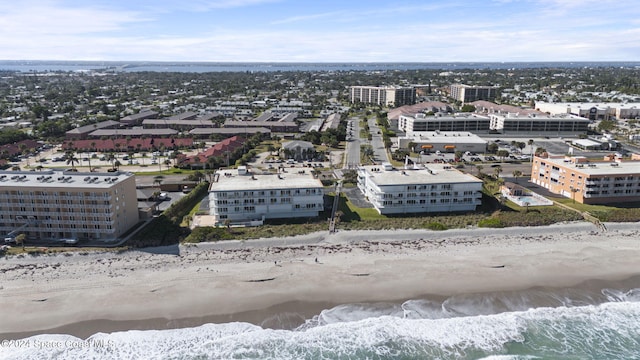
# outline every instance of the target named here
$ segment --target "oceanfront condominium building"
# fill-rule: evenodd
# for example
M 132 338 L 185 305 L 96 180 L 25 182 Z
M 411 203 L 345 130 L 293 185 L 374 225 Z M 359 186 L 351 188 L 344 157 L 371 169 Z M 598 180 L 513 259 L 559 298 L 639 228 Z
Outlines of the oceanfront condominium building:
M 405 169 L 395 169 L 389 163 L 377 166 L 363 166 L 358 169 L 358 187 L 364 195 L 373 205 L 380 214 L 394 214 L 440 212 L 456 212 L 473 211 L 481 204 L 482 192 L 482 181 L 471 175 L 460 172 L 449 165 L 439 164 L 430 164 L 421 167 Z
M 461 84 L 451 84 L 450 87 L 450 96 L 454 99 L 462 102 L 463 103 L 467 103 L 479 100 L 483 100 L 492 101 L 496 99 L 498 95 L 498 88 L 493 86 L 473 86 Z
M 82 173 L 50 170 L 52 171 L 30 172 L 0 171 L 0 234 L 5 235 L 23 233 L 30 239 L 52 240 L 61 239 L 88 240 L 115 240 L 139 222 L 135 178 L 133 174 L 120 172 L 106 173 Z
M 410 105 L 415 103 L 416 95 L 416 90 L 412 87 L 388 86 L 379 87 L 377 86 L 350 86 L 350 92 L 349 99 L 352 104 L 357 102 L 387 106 L 395 106 Z
M 319 179 L 313 176 L 310 170 L 290 169 L 279 169 L 278 173 L 265 172 L 255 173 L 242 166 L 237 169 L 229 169 L 219 170 L 215 175 L 209 190 L 209 201 L 210 215 L 214 216 L 215 223 L 222 224 L 228 221 L 232 223 L 244 223 L 252 221 L 262 221 L 266 219 L 283 218 L 304 218 L 317 217 L 324 208 L 323 186 Z
M 533 158 L 531 177 L 531 182 L 545 188 L 551 192 L 570 198 L 579 203 L 592 204 L 605 204 L 640 201 L 640 163 L 639 159 L 625 160 L 609 156 L 601 160 L 596 160 L 578 156 L 572 157 L 567 156 L 539 157 Z

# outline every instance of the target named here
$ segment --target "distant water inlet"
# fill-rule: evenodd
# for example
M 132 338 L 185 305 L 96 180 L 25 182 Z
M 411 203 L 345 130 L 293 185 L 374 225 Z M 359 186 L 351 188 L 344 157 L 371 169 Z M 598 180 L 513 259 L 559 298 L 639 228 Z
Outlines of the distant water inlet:
M 501 192 L 504 197 L 520 206 L 524 207 L 529 206 L 548 206 L 553 205 L 552 201 L 521 186 L 517 184 L 511 183 L 505 183 L 501 188 Z

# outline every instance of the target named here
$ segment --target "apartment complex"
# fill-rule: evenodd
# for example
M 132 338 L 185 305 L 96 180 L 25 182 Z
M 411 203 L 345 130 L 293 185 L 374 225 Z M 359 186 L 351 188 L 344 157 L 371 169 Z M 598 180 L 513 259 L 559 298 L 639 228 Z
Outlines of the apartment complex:
M 423 114 L 417 114 L 413 116 L 409 115 L 400 115 L 398 119 L 398 129 L 403 132 L 408 136 L 413 136 L 413 133 L 428 131 L 456 131 L 481 132 L 488 133 L 490 128 L 490 117 L 470 113 L 461 113 L 453 115 L 445 115 L 437 114 L 434 116 L 427 116 Z
M 0 231 L 3 235 L 23 233 L 29 238 L 48 240 L 64 239 L 87 240 L 115 240 L 139 222 L 135 178 L 133 174 L 120 172 L 106 173 L 82 173 L 50 170 L 52 171 L 30 172 L 0 171 Z
M 490 114 L 490 129 L 498 133 L 505 134 L 515 134 L 519 133 L 534 134 L 553 134 L 558 135 L 569 134 L 575 136 L 579 134 L 586 134 L 591 121 L 583 117 L 568 114 L 552 115 L 554 116 L 530 114 L 522 115 L 515 113 L 509 113 L 505 114 Z
M 406 169 L 395 169 L 389 163 L 378 166 L 363 166 L 358 169 L 358 187 L 364 195 L 373 205 L 380 214 L 392 214 L 442 212 L 455 212 L 474 211 L 481 202 L 482 181 L 468 174 L 464 174 L 448 165 L 440 164 L 429 164 L 421 167 Z
M 300 218 L 317 217 L 324 208 L 323 186 L 319 179 L 315 178 L 309 170 L 281 170 L 277 173 L 268 172 L 254 173 L 242 166 L 236 169 L 219 170 L 215 175 L 209 190 L 209 197 L 210 215 L 214 215 L 216 223 L 221 224 L 228 220 L 234 223 L 240 223 L 252 221 L 279 218 Z
M 532 166 L 531 181 L 547 189 L 551 192 L 570 198 L 579 203 L 592 204 L 600 204 L 630 202 L 640 201 L 640 163 L 638 159 L 624 161 L 613 156 L 600 160 L 588 159 L 584 157 L 572 157 L 559 156 L 555 157 L 534 157 Z
M 379 87 L 377 86 L 351 86 L 350 88 L 349 99 L 352 104 L 358 102 L 388 106 L 395 106 L 410 105 L 415 103 L 416 95 L 416 90 L 412 87 L 388 86 Z
M 461 84 L 451 84 L 450 87 L 450 96 L 456 100 L 466 103 L 473 102 L 479 100 L 484 100 L 491 101 L 495 100 L 498 96 L 498 88 L 493 86 L 473 86 Z

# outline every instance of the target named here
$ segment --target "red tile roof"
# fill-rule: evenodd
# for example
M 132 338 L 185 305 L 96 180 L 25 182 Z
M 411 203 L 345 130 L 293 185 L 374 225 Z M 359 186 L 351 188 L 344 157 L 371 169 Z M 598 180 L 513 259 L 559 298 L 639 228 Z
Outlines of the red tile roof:
M 244 142 L 245 142 L 244 138 L 237 136 L 233 136 L 217 143 L 213 146 L 195 155 L 187 157 L 180 159 L 180 163 L 183 164 L 187 163 L 191 164 L 196 163 L 195 158 L 198 157 L 200 163 L 204 163 L 209 157 L 223 156 L 227 151 L 231 152 L 243 146 Z
M 122 151 L 126 151 L 130 150 L 137 151 L 137 150 L 146 151 L 157 149 L 163 146 L 167 149 L 171 149 L 177 147 L 193 147 L 193 139 L 189 138 L 148 138 L 144 139 L 140 138 L 133 138 L 129 140 L 120 138 L 122 139 L 113 139 L 101 140 L 97 139 L 83 140 L 71 140 L 63 143 L 61 147 L 65 150 L 69 149 L 94 151 L 113 151 L 117 150 Z M 141 147 L 137 147 L 139 143 Z

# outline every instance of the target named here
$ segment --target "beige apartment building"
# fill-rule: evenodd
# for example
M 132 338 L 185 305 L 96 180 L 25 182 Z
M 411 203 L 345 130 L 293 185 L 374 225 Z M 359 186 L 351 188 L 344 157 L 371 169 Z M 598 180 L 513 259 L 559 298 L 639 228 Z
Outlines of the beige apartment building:
M 96 240 L 107 241 L 119 238 L 139 221 L 137 203 L 135 178 L 133 174 L 121 172 L 105 173 L 83 173 L 51 170 L 38 172 L 0 171 L 0 233 L 4 236 L 14 236 L 22 232 L 30 239 L 54 240 L 63 239 L 80 241 L 85 240 Z
M 352 104 L 357 102 L 389 106 L 398 106 L 414 104 L 416 99 L 416 89 L 412 87 L 388 86 L 351 86 L 350 88 L 349 99 Z
M 572 157 L 568 156 L 540 157 L 535 156 L 533 160 L 531 176 L 531 182 L 541 186 L 553 193 L 560 194 L 577 202 L 587 204 L 605 204 L 640 201 L 640 159 L 622 160 L 613 156 L 608 156 L 601 160 L 588 159 L 580 156 Z
M 492 86 L 474 86 L 462 84 L 451 84 L 450 87 L 450 96 L 456 100 L 466 103 L 472 102 L 480 100 L 494 101 L 498 96 L 499 88 Z

